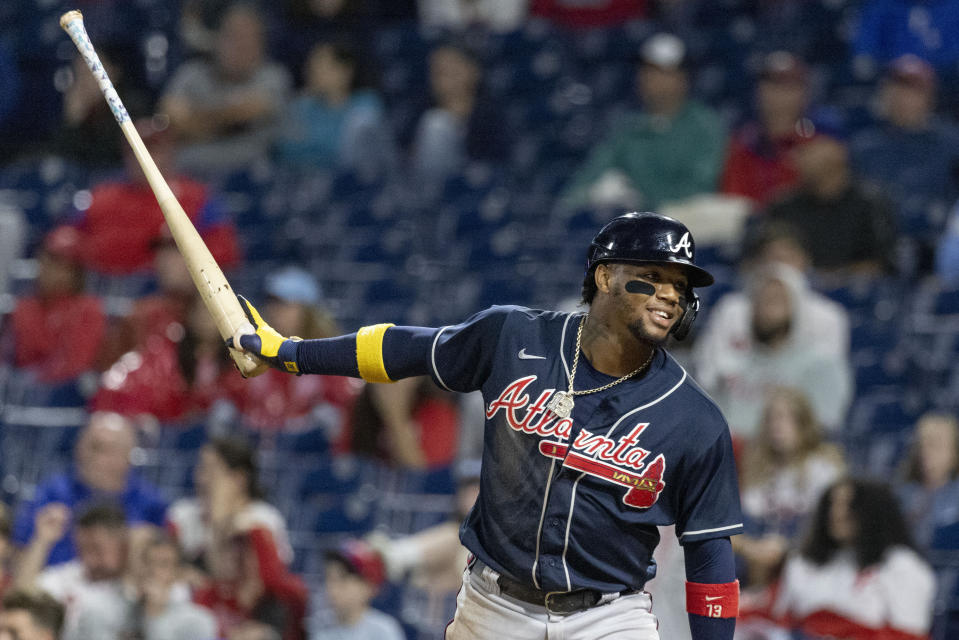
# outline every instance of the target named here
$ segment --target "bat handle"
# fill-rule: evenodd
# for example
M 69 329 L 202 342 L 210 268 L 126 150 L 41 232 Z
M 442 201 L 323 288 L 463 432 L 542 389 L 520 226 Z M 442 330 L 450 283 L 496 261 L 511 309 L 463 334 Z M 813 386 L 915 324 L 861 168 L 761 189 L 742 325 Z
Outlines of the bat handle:
M 245 352 L 230 348 L 229 351 L 230 355 L 237 367 L 243 377 L 248 378 L 255 377 L 265 371 L 270 367 L 266 363 L 259 360 L 250 354 Z
M 248 352 L 232 347 L 228 347 L 228 352 L 242 375 L 246 378 L 250 378 L 259 375 L 268 369 L 269 365 Z M 235 344 L 240 345 L 239 339 L 241 335 L 250 334 L 255 333 L 255 329 L 251 323 L 245 321 L 238 326 L 232 338 Z
M 85 28 L 81 12 L 77 10 L 72 10 L 63 14 L 60 19 L 60 25 L 72 39 L 98 84 L 113 114 L 120 125 L 130 120 L 129 116 L 97 54 L 92 44 Z

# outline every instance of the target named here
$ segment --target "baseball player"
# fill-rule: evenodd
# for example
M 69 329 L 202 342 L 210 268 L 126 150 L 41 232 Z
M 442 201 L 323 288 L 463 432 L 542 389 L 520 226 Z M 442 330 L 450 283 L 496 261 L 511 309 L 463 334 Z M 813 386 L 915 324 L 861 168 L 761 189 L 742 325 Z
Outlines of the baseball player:
M 583 290 L 586 313 L 564 313 L 511 306 L 492 307 L 455 326 L 431 328 L 378 324 L 345 336 L 321 340 L 286 339 L 270 328 L 247 300 L 241 298 L 256 333 L 238 333 L 229 342 L 288 372 L 354 376 L 380 383 L 427 374 L 442 388 L 462 392 L 482 390 L 487 415 L 479 498 L 461 528 L 461 541 L 472 552 L 447 639 L 578 640 L 659 639 L 649 595 L 642 588 L 657 572 L 651 555 L 659 540 L 657 526 L 674 524 L 685 553 L 687 578 L 686 602 L 693 639 L 727 639 L 733 636 L 739 591 L 729 537 L 742 531 L 738 488 L 729 430 L 719 410 L 664 347 L 669 335 L 686 336 L 700 306 L 694 288 L 713 284 L 713 276 L 695 264 L 693 236 L 681 222 L 653 213 L 630 213 L 615 218 L 600 231 L 589 248 Z

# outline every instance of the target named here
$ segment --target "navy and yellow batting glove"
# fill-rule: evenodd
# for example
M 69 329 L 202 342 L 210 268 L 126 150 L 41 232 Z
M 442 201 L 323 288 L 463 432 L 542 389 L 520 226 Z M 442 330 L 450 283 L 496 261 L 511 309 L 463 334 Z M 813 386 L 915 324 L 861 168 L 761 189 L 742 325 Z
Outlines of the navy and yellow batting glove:
M 227 346 L 234 349 L 239 342 L 239 347 L 263 360 L 271 366 L 285 372 L 301 375 L 297 362 L 297 355 L 299 344 L 302 340 L 298 337 L 287 338 L 281 335 L 263 320 L 259 313 L 245 297 L 238 295 L 237 297 L 254 331 L 239 332 L 233 337 L 227 340 Z

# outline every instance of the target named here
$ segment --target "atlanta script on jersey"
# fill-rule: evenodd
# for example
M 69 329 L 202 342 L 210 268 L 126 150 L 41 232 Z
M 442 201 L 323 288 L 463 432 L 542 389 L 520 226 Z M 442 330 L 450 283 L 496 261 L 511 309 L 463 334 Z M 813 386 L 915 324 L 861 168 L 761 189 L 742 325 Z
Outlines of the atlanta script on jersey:
M 738 486 L 729 430 L 717 407 L 663 348 L 658 350 L 646 375 L 601 392 L 577 397 L 571 417 L 562 419 L 545 409 L 556 390 L 566 390 L 580 314 L 538 311 L 517 307 L 492 307 L 459 325 L 438 329 L 432 344 L 432 376 L 441 387 L 456 391 L 482 390 L 486 407 L 485 441 L 480 496 L 461 530 L 462 543 L 491 568 L 545 590 L 565 591 L 584 587 L 609 592 L 639 589 L 656 574 L 652 554 L 659 538 L 656 526 L 676 524 L 680 543 L 734 535 L 742 531 Z M 614 379 L 595 370 L 582 355 L 576 382 L 577 390 L 599 387 Z

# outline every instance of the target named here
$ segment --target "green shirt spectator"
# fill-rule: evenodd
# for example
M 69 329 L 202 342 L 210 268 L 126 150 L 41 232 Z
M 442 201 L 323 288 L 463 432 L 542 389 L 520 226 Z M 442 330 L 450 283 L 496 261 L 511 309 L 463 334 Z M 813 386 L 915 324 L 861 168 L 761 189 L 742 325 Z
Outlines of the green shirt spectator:
M 708 107 L 688 97 L 689 86 L 685 45 L 671 34 L 657 34 L 644 44 L 637 74 L 638 92 L 645 110 L 630 116 L 614 127 L 604 140 L 592 150 L 586 163 L 577 173 L 565 193 L 564 205 L 578 207 L 592 200 L 592 187 L 610 171 L 620 172 L 638 194 L 633 205 L 651 208 L 716 190 L 724 158 L 726 138 L 725 128 L 718 114 Z

